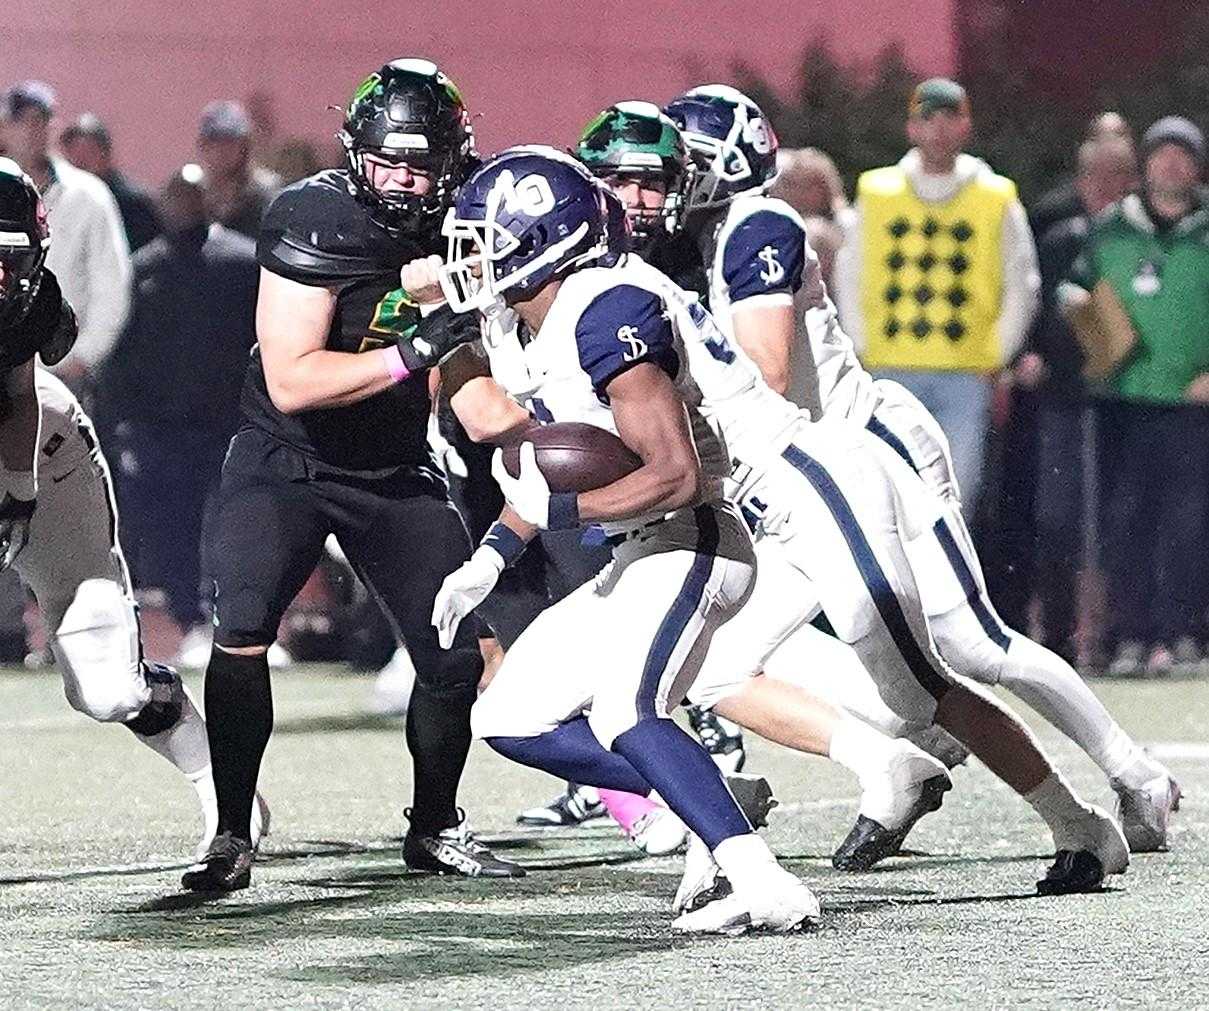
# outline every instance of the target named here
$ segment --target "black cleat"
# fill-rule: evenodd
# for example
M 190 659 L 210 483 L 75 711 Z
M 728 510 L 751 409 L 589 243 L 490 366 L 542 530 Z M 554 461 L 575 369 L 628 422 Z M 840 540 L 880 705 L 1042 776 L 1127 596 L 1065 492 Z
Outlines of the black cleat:
M 417 830 L 413 823 L 404 838 L 403 859 L 410 869 L 444 875 L 457 875 L 471 877 L 512 878 L 525 876 L 525 869 L 517 864 L 498 858 L 485 846 L 477 841 L 465 825 L 465 814 L 459 810 L 460 821 L 457 825 L 427 833 Z M 410 818 L 410 808 L 406 813 Z
M 939 809 L 943 801 L 943 794 L 952 787 L 951 781 L 945 776 L 935 776 L 920 784 L 920 795 L 901 826 L 890 829 L 863 815 L 858 815 L 857 822 L 833 855 L 831 864 L 838 870 L 854 872 L 867 871 L 882 860 L 898 852 L 907 836 L 918 820 L 926 814 Z
M 193 892 L 220 894 L 247 888 L 250 883 L 250 870 L 255 855 L 250 841 L 233 836 L 230 832 L 222 832 L 216 836 L 205 855 L 196 867 L 186 872 L 182 878 L 182 887 Z
M 516 820 L 519 825 L 539 827 L 573 827 L 593 819 L 605 816 L 607 812 L 595 788 L 585 787 L 569 783 L 566 790 L 547 805 L 528 809 L 518 815 Z
M 736 773 L 742 771 L 746 758 L 744 741 L 741 730 L 737 725 L 721 717 L 712 711 L 689 705 L 686 710 L 691 727 L 708 753 L 725 773 Z
M 771 786 L 764 776 L 736 772 L 724 776 L 729 790 L 753 828 L 767 827 L 769 812 L 780 804 L 773 794 Z
M 1086 850 L 1062 850 L 1057 853 L 1055 862 L 1048 870 L 1045 878 L 1037 882 L 1037 894 L 1043 896 L 1084 893 L 1100 890 L 1105 876 L 1102 863 L 1096 855 Z

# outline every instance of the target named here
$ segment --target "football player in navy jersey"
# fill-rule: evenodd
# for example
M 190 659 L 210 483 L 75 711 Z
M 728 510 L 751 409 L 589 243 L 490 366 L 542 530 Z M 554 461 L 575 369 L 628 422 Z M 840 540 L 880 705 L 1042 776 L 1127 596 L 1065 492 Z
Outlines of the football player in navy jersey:
M 412 869 L 475 876 L 518 876 L 522 868 L 496 858 L 468 834 L 455 797 L 470 742 L 469 714 L 483 666 L 475 637 L 468 627 L 443 651 L 429 622 L 434 595 L 445 576 L 469 556 L 468 536 L 426 440 L 431 400 L 428 368 L 438 362 L 444 341 L 476 321 L 444 310 L 426 314 L 408 294 L 405 264 L 437 252 L 441 219 L 475 158 L 468 112 L 454 83 L 428 60 L 399 59 L 371 74 L 357 89 L 346 111 L 341 138 L 348 158 L 345 168 L 319 172 L 283 190 L 266 211 L 256 251 L 262 267 L 257 310 L 257 342 L 242 399 L 243 420 L 224 463 L 215 536 L 215 638 L 204 691 L 219 810 L 219 833 L 201 865 L 184 875 L 185 888 L 218 893 L 248 886 L 250 873 L 249 813 L 262 756 L 272 729 L 273 713 L 267 656 L 283 612 L 313 569 L 327 536 L 332 533 L 405 642 L 418 672 L 405 730 L 414 765 L 414 798 L 402 856 Z

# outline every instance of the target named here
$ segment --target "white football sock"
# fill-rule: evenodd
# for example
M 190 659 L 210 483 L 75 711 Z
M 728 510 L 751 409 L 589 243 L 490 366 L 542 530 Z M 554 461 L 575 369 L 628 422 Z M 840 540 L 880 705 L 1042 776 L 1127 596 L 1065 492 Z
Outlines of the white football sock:
M 170 762 L 192 781 L 203 772 L 208 778 L 210 767 L 210 756 L 205 722 L 188 691 L 182 684 L 181 715 L 173 725 L 160 733 L 150 736 L 135 734 L 138 739 Z
M 1056 850 L 1081 848 L 1082 835 L 1075 829 L 1093 815 L 1091 809 L 1079 799 L 1059 771 L 1055 768 L 1045 780 L 1023 797 L 1052 830 Z
M 762 838 L 753 832 L 727 838 L 713 850 L 713 857 L 718 866 L 730 881 L 734 889 L 738 891 L 766 880 L 767 871 L 778 866 L 775 857 Z

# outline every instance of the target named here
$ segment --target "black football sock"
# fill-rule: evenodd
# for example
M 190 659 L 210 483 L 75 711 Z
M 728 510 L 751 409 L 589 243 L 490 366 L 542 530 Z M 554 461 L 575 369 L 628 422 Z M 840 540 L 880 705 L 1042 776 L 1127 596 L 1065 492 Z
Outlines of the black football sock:
M 273 707 L 267 654 L 246 655 L 227 653 L 215 647 L 212 651 L 204 683 L 205 713 L 219 816 L 219 832 L 230 831 L 234 836 L 250 840 L 250 820 L 261 760 L 273 727 Z
M 406 738 L 413 761 L 414 794 L 410 819 L 412 827 L 421 832 L 432 832 L 456 825 L 459 820 L 456 804 L 458 786 L 470 746 L 470 709 L 476 697 L 475 686 L 437 696 L 417 682 L 413 690 L 406 718 Z

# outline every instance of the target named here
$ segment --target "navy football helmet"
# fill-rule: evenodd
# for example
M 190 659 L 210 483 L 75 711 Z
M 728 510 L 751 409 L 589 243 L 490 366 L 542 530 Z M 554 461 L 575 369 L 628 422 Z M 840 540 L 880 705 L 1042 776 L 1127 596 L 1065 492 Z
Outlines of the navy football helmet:
M 578 161 L 553 148 L 536 145 L 511 148 L 489 159 L 466 179 L 441 229 L 448 240 L 448 254 L 440 278 L 447 300 L 454 311 L 491 310 L 500 300 L 509 305 L 531 296 L 552 279 L 611 255 L 610 244 L 610 213 L 603 186 Z
M 45 260 L 50 241 L 45 209 L 36 186 L 15 161 L 0 156 L 0 328 L 8 328 L 22 321 L 29 311 L 42 279 Z
M 697 169 L 697 176 L 689 198 L 689 211 L 722 206 L 740 194 L 764 192 L 775 179 L 778 142 L 773 130 L 756 103 L 737 89 L 724 85 L 705 85 L 693 89 L 668 104 L 664 111 L 680 128 Z

